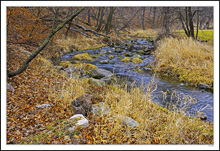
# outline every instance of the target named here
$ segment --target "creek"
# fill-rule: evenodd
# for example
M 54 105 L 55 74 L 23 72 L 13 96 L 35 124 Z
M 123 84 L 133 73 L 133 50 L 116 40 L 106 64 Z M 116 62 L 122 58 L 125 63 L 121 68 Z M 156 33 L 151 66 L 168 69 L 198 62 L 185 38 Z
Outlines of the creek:
M 156 85 L 156 90 L 150 94 L 152 98 L 151 100 L 161 106 L 165 107 L 169 109 L 174 109 L 173 104 L 179 110 L 183 110 L 189 116 L 196 116 L 196 113 L 199 111 L 206 113 L 208 121 L 213 122 L 213 92 L 203 91 L 194 87 L 190 87 L 178 81 L 168 78 L 155 77 L 150 68 L 145 68 L 146 65 L 154 60 L 153 56 L 150 54 L 143 54 L 139 56 L 144 62 L 136 65 L 130 61 L 129 63 L 122 62 L 122 60 L 127 54 L 131 59 L 134 54 L 137 56 L 138 49 L 141 50 L 141 48 L 149 47 L 153 47 L 152 43 L 145 40 L 137 40 L 134 42 L 134 48 L 131 50 L 126 50 L 125 46 L 117 47 L 107 47 L 96 49 L 80 51 L 67 54 L 63 55 L 61 59 L 65 61 L 72 61 L 72 57 L 77 54 L 86 52 L 95 58 L 91 61 L 82 61 L 82 62 L 94 64 L 99 68 L 105 69 L 110 71 L 120 77 L 123 77 L 131 83 L 134 82 L 137 86 L 146 85 L 153 80 Z M 100 63 L 101 60 L 109 60 L 109 63 L 105 64 Z M 141 69 L 143 72 L 141 73 L 137 72 L 137 69 Z M 109 58 L 110 54 L 114 56 L 111 60 Z M 127 40 L 126 43 L 131 43 L 131 41 Z

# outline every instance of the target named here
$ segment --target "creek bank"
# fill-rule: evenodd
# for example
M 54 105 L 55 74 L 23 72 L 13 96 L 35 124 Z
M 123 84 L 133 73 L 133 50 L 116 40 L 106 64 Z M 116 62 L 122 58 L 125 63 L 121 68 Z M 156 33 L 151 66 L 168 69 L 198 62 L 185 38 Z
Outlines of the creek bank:
M 147 76 L 143 78 L 148 82 L 152 77 L 151 75 L 152 69 L 147 65 L 154 60 L 151 54 L 150 54 L 154 49 L 153 45 L 145 41 L 141 41 L 137 40 L 137 42 L 133 41 L 127 42 L 130 44 L 125 44 L 121 46 L 117 46 L 116 48 L 106 47 L 100 49 L 88 50 L 80 52 L 76 52 L 69 54 L 65 55 L 60 59 L 69 61 L 74 63 L 73 56 L 78 54 L 87 52 L 90 56 L 94 56 L 92 60 L 82 60 L 79 62 L 86 63 L 91 63 L 99 68 L 93 70 L 80 72 L 82 74 L 79 78 L 89 78 L 89 84 L 97 86 L 102 87 L 106 84 L 110 84 L 115 79 L 112 77 L 124 77 L 124 81 L 123 79 L 122 82 L 131 84 L 134 79 L 139 80 L 137 79 L 142 79 L 142 75 Z M 158 84 L 160 89 L 158 91 L 162 90 L 160 87 L 165 88 L 169 88 L 173 89 L 163 80 L 159 80 L 159 84 Z M 91 108 L 95 107 L 92 110 L 92 112 L 97 112 L 101 114 L 101 109 L 98 108 L 98 103 L 96 106 L 91 104 Z M 177 87 L 181 89 L 181 91 L 188 93 L 191 91 L 185 90 L 185 85 L 178 84 Z M 134 58 L 138 58 L 144 61 L 135 64 L 130 61 Z M 128 57 L 129 62 L 125 63 L 122 61 L 124 57 Z M 143 70 L 144 73 L 140 74 L 137 74 L 138 69 Z M 209 111 L 207 115 L 207 119 L 210 120 L 210 116 L 212 116 Z M 77 77 L 76 70 L 71 70 L 73 74 Z M 66 68 L 57 67 L 61 70 Z M 104 61 L 109 63 L 102 63 L 103 59 Z M 102 105 L 99 104 L 100 108 L 103 108 Z M 85 112 L 77 112 L 80 113 L 85 114 Z M 199 119 L 205 119 L 205 118 L 201 118 L 198 116 Z M 203 105 L 200 104 L 201 108 Z M 157 97 L 155 100 L 157 101 Z M 104 113 L 105 115 L 108 113 Z M 192 113 L 195 114 L 195 112 Z

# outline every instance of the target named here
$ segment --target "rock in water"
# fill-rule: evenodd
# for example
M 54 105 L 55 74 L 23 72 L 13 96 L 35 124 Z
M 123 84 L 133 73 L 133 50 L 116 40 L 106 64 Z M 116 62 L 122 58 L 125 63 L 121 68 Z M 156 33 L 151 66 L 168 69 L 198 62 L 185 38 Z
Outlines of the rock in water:
M 104 64 L 108 64 L 109 62 L 109 60 L 102 60 L 98 63 Z
M 201 83 L 197 86 L 201 89 L 206 89 L 204 90 L 210 89 L 210 86 L 207 84 Z
M 71 104 L 73 108 L 74 113 L 77 114 L 81 114 L 85 116 L 86 115 L 88 114 L 86 113 L 91 111 L 91 108 L 92 102 L 89 94 L 84 94 L 80 96 L 73 101 L 72 100 Z
M 107 50 L 103 49 L 102 49 L 98 52 L 101 54 L 107 54 Z
M 107 70 L 103 69 L 94 69 L 91 73 L 92 77 L 99 79 L 100 79 L 106 76 L 110 76 L 109 77 L 113 75 L 113 73 Z
M 198 112 L 198 113 L 197 117 L 201 119 L 202 120 L 207 120 L 207 115 L 203 112 Z

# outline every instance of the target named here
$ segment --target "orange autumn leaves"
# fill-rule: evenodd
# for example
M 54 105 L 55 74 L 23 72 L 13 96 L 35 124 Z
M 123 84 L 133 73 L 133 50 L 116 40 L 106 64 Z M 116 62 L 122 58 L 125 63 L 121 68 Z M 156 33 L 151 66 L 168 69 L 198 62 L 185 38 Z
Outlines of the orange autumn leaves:
M 44 39 L 47 35 L 44 32 L 48 27 L 45 25 L 43 23 L 38 12 L 39 12 L 41 11 L 39 10 L 43 8 L 37 8 L 19 7 L 8 7 L 7 10 L 7 39 L 9 42 L 20 43 L 29 43 L 33 44 L 38 45 L 40 41 Z

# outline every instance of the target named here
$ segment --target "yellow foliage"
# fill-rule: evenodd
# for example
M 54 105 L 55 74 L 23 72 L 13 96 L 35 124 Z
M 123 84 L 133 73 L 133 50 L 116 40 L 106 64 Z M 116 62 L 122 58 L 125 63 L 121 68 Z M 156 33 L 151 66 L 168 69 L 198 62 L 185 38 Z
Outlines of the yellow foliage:
M 133 58 L 132 61 L 135 65 L 136 64 L 143 63 L 143 61 L 139 58 Z
M 88 53 L 80 53 L 82 54 L 78 54 L 73 57 L 73 59 L 82 60 L 86 60 L 91 61 L 92 60 L 92 56 L 91 58 Z

